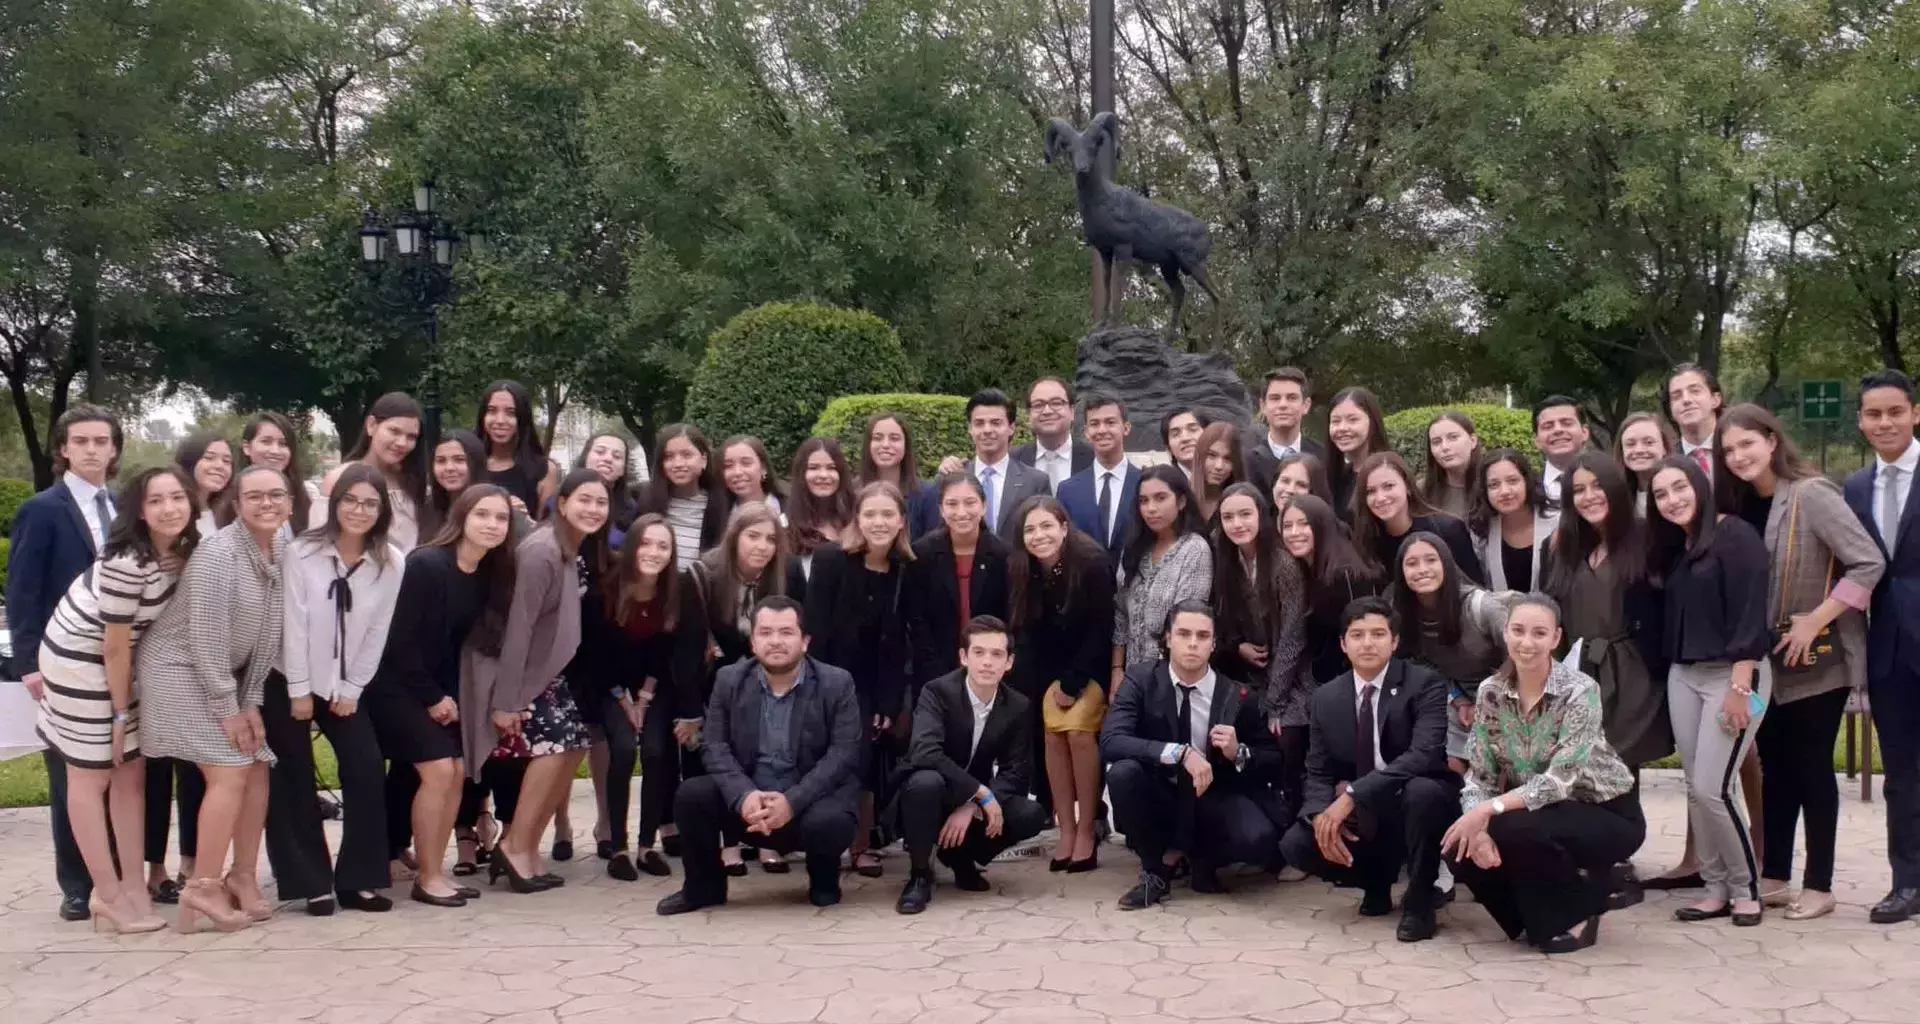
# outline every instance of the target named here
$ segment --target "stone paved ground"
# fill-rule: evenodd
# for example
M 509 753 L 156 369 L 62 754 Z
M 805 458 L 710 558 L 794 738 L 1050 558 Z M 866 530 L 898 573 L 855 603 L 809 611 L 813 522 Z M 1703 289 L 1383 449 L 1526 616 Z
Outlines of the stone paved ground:
M 1442 912 L 1442 937 L 1410 946 L 1393 940 L 1393 919 L 1360 920 L 1353 897 L 1315 882 L 1287 885 L 1251 878 L 1229 897 L 1197 897 L 1181 889 L 1166 908 L 1122 914 L 1112 901 L 1129 880 L 1121 847 L 1106 848 L 1101 871 L 1068 879 L 1029 859 L 993 867 L 994 893 L 970 896 L 943 885 L 931 910 L 916 919 L 893 914 L 903 862 L 890 857 L 886 879 L 850 879 L 842 906 L 821 912 L 805 905 L 799 873 L 780 878 L 754 873 L 721 911 L 662 920 L 651 909 L 672 881 L 612 882 L 591 856 L 559 867 L 569 886 L 537 897 L 496 891 L 465 912 L 401 903 L 394 914 L 310 919 L 296 909 L 243 933 L 106 937 L 54 918 L 45 812 L 0 812 L 0 1022 L 7 1024 L 271 1024 L 287 1020 L 358 1024 L 687 1024 L 697 1021 L 956 1024 L 1150 1023 L 1180 1020 L 1291 1022 L 1629 1022 L 1707 1024 L 1910 1022 L 1920 1020 L 1920 926 L 1873 927 L 1864 916 L 1885 885 L 1880 806 L 1859 804 L 1855 787 L 1846 798 L 1836 915 L 1804 924 L 1773 918 L 1757 930 L 1673 923 L 1674 897 L 1652 894 L 1645 905 L 1606 918 L 1600 945 L 1577 956 L 1550 959 L 1508 942 L 1469 901 Z M 1679 853 L 1683 799 L 1672 775 L 1650 780 L 1647 806 L 1656 830 L 1640 860 L 1644 871 L 1667 865 Z M 583 830 L 592 823 L 584 784 L 575 793 L 573 817 Z

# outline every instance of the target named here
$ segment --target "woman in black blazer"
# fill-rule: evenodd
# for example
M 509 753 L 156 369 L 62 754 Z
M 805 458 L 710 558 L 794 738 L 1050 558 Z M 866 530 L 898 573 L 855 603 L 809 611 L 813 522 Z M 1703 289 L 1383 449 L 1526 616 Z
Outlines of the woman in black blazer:
M 1429 532 L 1439 537 L 1450 550 L 1461 571 L 1475 583 L 1484 586 L 1487 582 L 1478 547 L 1465 521 L 1433 507 L 1422 496 L 1404 459 L 1393 451 L 1374 453 L 1361 462 L 1355 476 L 1356 484 L 1349 502 L 1354 547 L 1388 572 L 1397 563 L 1400 543 L 1413 532 Z
M 959 635 L 964 622 L 979 615 L 1008 619 L 1008 546 L 984 526 L 985 499 L 979 481 L 969 473 L 958 472 L 941 477 L 937 484 L 942 524 L 913 543 L 913 559 L 908 571 L 910 614 L 913 625 L 913 689 L 958 668 Z
M 913 646 L 906 607 L 907 566 L 915 559 L 908 538 L 908 516 L 906 498 L 892 484 L 878 483 L 863 486 L 856 498 L 854 527 L 845 541 L 826 544 L 815 552 L 804 611 L 811 656 L 852 674 L 864 724 L 868 729 L 859 824 L 849 852 L 855 872 L 874 878 L 882 874 L 878 855 L 869 849 L 878 786 L 889 775 L 890 760 L 902 749 L 910 716 L 908 687 Z
M 1314 495 L 1292 495 L 1282 506 L 1279 517 L 1280 540 L 1287 552 L 1297 560 L 1305 578 L 1307 595 L 1306 660 L 1313 686 L 1324 683 L 1351 669 L 1340 643 L 1340 623 L 1345 608 L 1352 600 L 1382 594 L 1384 587 L 1380 570 L 1355 548 L 1331 507 Z

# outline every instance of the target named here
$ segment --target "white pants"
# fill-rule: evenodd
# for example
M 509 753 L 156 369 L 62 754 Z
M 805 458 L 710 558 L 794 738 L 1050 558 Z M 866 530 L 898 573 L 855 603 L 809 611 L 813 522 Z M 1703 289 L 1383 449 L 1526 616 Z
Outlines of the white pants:
M 1670 719 L 1686 776 L 1689 816 L 1700 873 L 1710 899 L 1758 900 L 1759 869 L 1742 809 L 1738 772 L 1764 716 L 1754 716 L 1746 729 L 1734 734 L 1723 728 L 1720 718 L 1731 680 L 1732 663 L 1721 661 L 1671 665 L 1667 681 Z M 1759 660 L 1752 687 L 1763 700 L 1770 700 L 1772 685 L 1770 662 Z

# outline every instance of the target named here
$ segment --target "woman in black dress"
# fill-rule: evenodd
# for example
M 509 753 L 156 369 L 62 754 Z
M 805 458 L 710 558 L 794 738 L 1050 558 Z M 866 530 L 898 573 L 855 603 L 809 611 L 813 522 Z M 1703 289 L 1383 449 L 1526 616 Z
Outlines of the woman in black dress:
M 866 878 L 882 874 L 878 855 L 869 849 L 878 784 L 889 776 L 887 761 L 905 738 L 912 643 L 905 590 L 908 566 L 915 559 L 907 537 L 907 509 L 904 497 L 888 483 L 864 485 L 857 497 L 855 524 L 844 547 L 839 541 L 822 547 L 815 556 L 804 612 L 812 656 L 851 673 L 861 707 L 861 718 L 870 730 L 864 765 L 865 779 L 858 827 L 849 853 L 855 870 Z
M 538 438 L 530 395 L 525 386 L 516 381 L 500 380 L 488 385 L 482 394 L 474 432 L 486 444 L 485 480 L 505 489 L 523 513 L 535 519 L 543 518 L 546 503 L 559 484 L 558 470 L 549 460 Z
M 496 486 L 481 484 L 464 489 L 438 535 L 409 555 L 381 663 L 362 698 L 392 772 L 406 772 L 411 779 L 401 788 L 414 794 L 407 804 L 388 803 L 389 817 L 411 813 L 411 826 L 389 829 L 397 835 L 410 831 L 416 843 L 418 871 L 412 890 L 413 899 L 436 906 L 460 906 L 479 892 L 450 882 L 444 872 L 445 854 L 460 800 L 462 777 L 458 695 L 462 661 L 466 651 L 499 650 L 513 591 L 514 551 L 508 542 L 512 510 L 507 494 Z
M 1390 569 L 1395 563 L 1403 540 L 1415 531 L 1437 534 L 1450 549 L 1462 572 L 1476 583 L 1484 584 L 1486 577 L 1473 538 L 1465 522 L 1431 506 L 1417 491 L 1409 466 L 1397 453 L 1389 451 L 1371 455 L 1360 464 L 1356 477 L 1359 482 L 1351 499 L 1350 514 L 1354 544 L 1376 564 Z

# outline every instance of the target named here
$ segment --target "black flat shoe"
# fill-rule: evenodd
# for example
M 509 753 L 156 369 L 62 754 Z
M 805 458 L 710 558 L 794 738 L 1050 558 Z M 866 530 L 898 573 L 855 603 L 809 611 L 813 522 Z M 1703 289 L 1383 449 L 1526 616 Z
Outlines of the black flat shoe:
M 1366 917 L 1378 917 L 1385 916 L 1391 913 L 1393 909 L 1392 895 L 1390 888 L 1380 890 L 1369 890 L 1364 893 L 1359 909 L 1359 915 Z
M 174 905 L 178 903 L 181 889 L 178 883 L 169 878 L 161 881 L 148 887 L 150 898 L 156 904 Z
M 1597 942 L 1599 927 L 1599 916 L 1594 916 L 1587 919 L 1585 928 L 1580 936 L 1564 933 L 1539 944 L 1540 951 L 1547 954 L 1561 954 L 1574 952 L 1591 947 Z
M 371 892 L 364 895 L 358 892 L 336 893 L 337 904 L 343 909 L 374 913 L 386 913 L 394 907 L 391 899 L 376 892 Z
M 1098 857 L 1097 849 L 1095 853 L 1086 858 L 1073 860 L 1068 863 L 1064 870 L 1068 874 L 1086 873 L 1098 869 Z
M 783 857 L 782 857 L 774 860 L 760 859 L 758 862 L 763 872 L 770 874 L 788 874 L 791 870 L 791 864 Z
M 724 897 L 711 900 L 702 900 L 692 896 L 683 890 L 664 897 L 656 906 L 656 913 L 660 916 L 673 916 L 697 911 L 708 907 L 724 905 L 726 901 Z
M 571 839 L 556 839 L 550 850 L 551 859 L 564 862 L 571 860 L 574 854 L 574 847 Z
M 455 884 L 453 887 L 458 895 L 462 898 L 471 901 L 480 899 L 482 895 L 481 891 L 473 887 L 459 884 Z
M 611 860 L 616 852 L 614 844 L 611 840 L 598 840 L 596 843 L 596 854 L 599 859 L 604 860 Z
M 679 834 L 677 833 L 660 836 L 658 846 L 661 853 L 668 857 L 677 858 L 681 856 L 681 840 Z
M 638 880 L 639 874 L 632 860 L 626 852 L 616 852 L 609 858 L 606 870 L 607 874 L 614 879 L 629 882 Z
M 1736 927 L 1755 927 L 1762 923 L 1764 915 L 1764 910 L 1757 910 L 1750 913 L 1731 912 L 1730 916 L 1732 925 Z
M 459 908 L 467 905 L 467 901 L 458 895 L 450 896 L 438 896 L 427 892 L 416 883 L 411 888 L 410 897 L 412 901 L 443 908 Z
M 724 869 L 726 874 L 731 877 L 745 877 L 749 872 L 744 860 L 738 863 L 725 864 Z
M 1074 863 L 1073 858 L 1067 857 L 1065 858 L 1050 858 L 1049 863 L 1048 870 L 1055 873 L 1067 871 L 1070 865 Z
M 1717 909 L 1709 910 L 1704 910 L 1691 906 L 1678 908 L 1674 913 L 1675 919 L 1682 922 L 1698 922 L 1722 918 L 1733 917 L 1731 903 L 1723 903 Z
M 306 913 L 310 916 L 320 917 L 333 916 L 337 908 L 335 898 L 330 896 L 307 899 L 305 906 Z
M 1677 876 L 1656 876 L 1652 878 L 1639 880 L 1640 887 L 1645 890 L 1664 891 L 1704 887 L 1704 882 L 1698 872 Z
M 637 867 L 649 875 L 659 877 L 672 876 L 672 867 L 660 851 L 650 848 L 641 852 L 636 862 Z
M 883 876 L 884 872 L 883 866 L 876 857 L 871 863 L 862 864 L 860 856 L 855 856 L 852 861 L 852 870 L 860 876 L 870 878 L 878 878 Z M 873 856 L 870 852 L 861 856 Z

